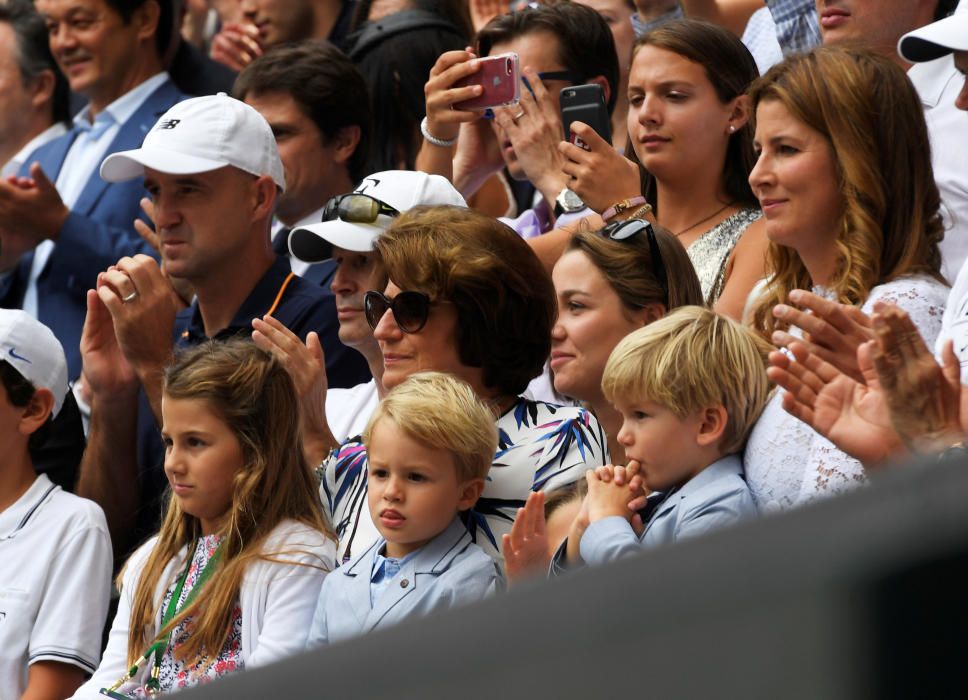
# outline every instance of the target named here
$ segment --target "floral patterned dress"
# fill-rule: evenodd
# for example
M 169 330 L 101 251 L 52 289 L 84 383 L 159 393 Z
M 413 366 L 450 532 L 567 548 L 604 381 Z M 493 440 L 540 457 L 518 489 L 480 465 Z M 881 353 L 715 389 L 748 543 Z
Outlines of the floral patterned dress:
M 501 535 L 510 532 L 518 508 L 522 507 L 531 491 L 552 491 L 576 481 L 589 469 L 609 463 L 606 435 L 596 419 L 587 409 L 573 406 L 560 406 L 519 397 L 514 405 L 497 420 L 499 443 L 482 495 L 474 509 L 463 514 L 465 524 L 476 543 L 503 565 L 500 549 Z M 324 509 L 334 526 L 339 542 L 338 561 L 343 562 L 362 552 L 380 536 L 368 512 L 366 501 L 367 480 L 366 449 L 359 436 L 347 440 L 326 459 L 316 472 L 321 482 L 320 494 Z
M 224 646 L 214 661 L 207 657 L 181 662 L 175 656 L 176 650 L 187 641 L 192 622 L 190 617 L 174 628 L 169 647 L 161 661 L 159 682 L 163 692 L 184 689 L 208 682 L 225 674 L 243 669 L 242 649 L 241 645 L 242 609 L 237 603 L 233 613 L 232 628 Z M 179 610 L 197 583 L 201 573 L 218 548 L 221 539 L 216 535 L 207 535 L 199 539 L 178 603 Z M 161 610 L 166 610 L 177 586 L 177 579 L 169 587 L 162 601 Z M 132 696 L 136 697 L 147 697 L 140 687 Z

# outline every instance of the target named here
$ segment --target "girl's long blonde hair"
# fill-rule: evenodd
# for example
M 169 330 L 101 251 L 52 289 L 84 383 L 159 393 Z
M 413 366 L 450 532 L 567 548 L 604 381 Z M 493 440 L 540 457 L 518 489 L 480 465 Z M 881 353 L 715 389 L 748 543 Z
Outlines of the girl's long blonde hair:
M 943 237 L 940 198 L 931 167 L 930 147 L 921 101 L 903 70 L 886 58 L 855 49 L 823 48 L 784 60 L 752 85 L 750 92 L 753 110 L 764 101 L 778 101 L 797 119 L 824 136 L 835 158 L 843 200 L 840 231 L 836 244 L 839 262 L 828 285 L 842 304 L 863 304 L 874 286 L 910 274 L 926 274 L 942 282 L 939 243 Z M 768 248 L 768 263 L 773 274 L 752 315 L 755 328 L 769 338 L 773 331 L 784 326 L 771 315 L 774 305 L 785 302 L 792 289 L 810 289 L 813 283 L 796 250 L 773 243 Z
M 177 497 L 171 496 L 158 539 L 141 572 L 133 598 L 128 646 L 128 664 L 132 664 L 155 639 L 165 635 L 187 617 L 192 616 L 191 634 L 178 650 L 179 659 L 214 659 L 223 647 L 229 634 L 242 579 L 247 567 L 258 559 L 285 562 L 284 556 L 301 552 L 265 552 L 263 548 L 269 534 L 284 520 L 293 520 L 334 537 L 322 516 L 315 480 L 303 454 L 297 398 L 291 378 L 275 360 L 248 341 L 236 338 L 225 342 L 209 341 L 179 355 L 165 373 L 164 394 L 168 398 L 202 400 L 227 424 L 241 444 L 244 462 L 236 475 L 232 504 L 222 529 L 221 557 L 211 578 L 192 603 L 179 612 L 167 626 L 154 635 L 161 603 L 154 598 L 165 568 L 202 535 L 199 519 L 184 512 Z

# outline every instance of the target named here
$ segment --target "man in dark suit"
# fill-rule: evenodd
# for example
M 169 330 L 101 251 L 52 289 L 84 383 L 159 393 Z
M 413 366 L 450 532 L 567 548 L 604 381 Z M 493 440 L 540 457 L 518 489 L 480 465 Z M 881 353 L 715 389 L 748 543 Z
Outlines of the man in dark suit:
M 172 26 L 170 0 L 37 0 L 36 6 L 47 22 L 51 51 L 73 90 L 88 99 L 88 106 L 75 117 L 73 130 L 35 151 L 17 180 L 0 183 L 0 233 L 6 264 L 0 284 L 0 306 L 25 309 L 52 329 L 65 348 L 71 379 L 80 375 L 79 341 L 86 309 L 85 292 L 96 285 L 97 274 L 124 256 L 149 250 L 132 225 L 140 215 L 139 200 L 146 194 L 141 181 L 107 184 L 97 173 L 101 162 L 109 153 L 138 147 L 160 114 L 183 97 L 162 69 L 161 48 L 168 46 Z

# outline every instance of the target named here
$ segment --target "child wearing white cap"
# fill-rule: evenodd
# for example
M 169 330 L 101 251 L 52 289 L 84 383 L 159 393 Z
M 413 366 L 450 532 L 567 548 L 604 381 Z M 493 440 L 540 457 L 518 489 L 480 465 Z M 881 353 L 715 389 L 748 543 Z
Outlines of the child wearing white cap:
M 99 506 L 61 490 L 44 475 L 35 474 L 31 453 L 42 443 L 68 392 L 65 353 L 50 329 L 20 310 L 0 310 L 0 446 L 0 562 L 0 698 L 69 696 L 97 666 L 111 585 L 112 552 L 104 516 Z M 40 695 L 42 687 L 49 695 Z

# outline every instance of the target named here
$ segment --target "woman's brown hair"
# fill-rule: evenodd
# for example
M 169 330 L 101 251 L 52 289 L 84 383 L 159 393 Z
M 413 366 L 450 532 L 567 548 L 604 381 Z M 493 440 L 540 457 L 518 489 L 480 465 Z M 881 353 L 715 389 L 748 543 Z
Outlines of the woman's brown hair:
M 667 312 L 677 307 L 689 305 L 704 306 L 701 287 L 694 268 L 684 248 L 672 234 L 662 227 L 653 226 L 661 261 L 655 261 L 645 232 L 620 241 L 615 241 L 602 236 L 600 232 L 580 232 L 571 239 L 566 250 L 577 250 L 584 253 L 619 297 L 624 307 L 632 311 L 644 308 L 648 303 L 661 302 Z M 665 269 L 668 289 L 667 296 L 655 272 L 657 263 Z
M 632 61 L 643 46 L 653 46 L 679 55 L 702 66 L 720 101 L 725 104 L 744 94 L 759 74 L 755 61 L 747 48 L 735 35 L 722 27 L 708 22 L 696 20 L 675 20 L 664 24 L 639 38 L 633 48 Z M 752 125 L 748 122 L 730 135 L 722 170 L 723 186 L 729 201 L 747 207 L 759 207 L 748 181 L 749 174 L 755 162 Z M 656 182 L 654 176 L 642 167 L 633 149 L 628 148 L 626 156 L 640 168 L 642 193 L 655 209 L 657 205 Z
M 509 227 L 495 219 L 465 208 L 449 206 L 416 207 L 397 217 L 375 245 L 382 257 L 389 279 L 402 290 L 413 290 L 428 294 L 432 300 L 452 301 L 458 312 L 457 343 L 458 356 L 464 365 L 483 369 L 483 384 L 507 396 L 519 395 L 541 371 L 550 352 L 550 335 L 556 312 L 554 288 L 547 272 L 529 246 Z
M 786 59 L 753 84 L 750 93 L 754 109 L 762 102 L 777 101 L 796 119 L 822 135 L 829 144 L 839 177 L 838 188 L 843 194 L 843 206 L 837 247 L 838 263 L 832 278 L 826 283 L 841 304 L 862 305 L 873 287 L 904 275 L 926 274 L 942 282 L 939 243 L 944 236 L 939 194 L 933 174 L 929 140 L 920 99 L 904 71 L 887 58 L 850 48 L 824 48 Z M 753 324 L 767 338 L 782 325 L 771 315 L 774 305 L 785 302 L 791 289 L 810 288 L 814 282 L 794 249 L 770 243 L 767 262 L 772 271 L 769 283 L 754 311 Z

